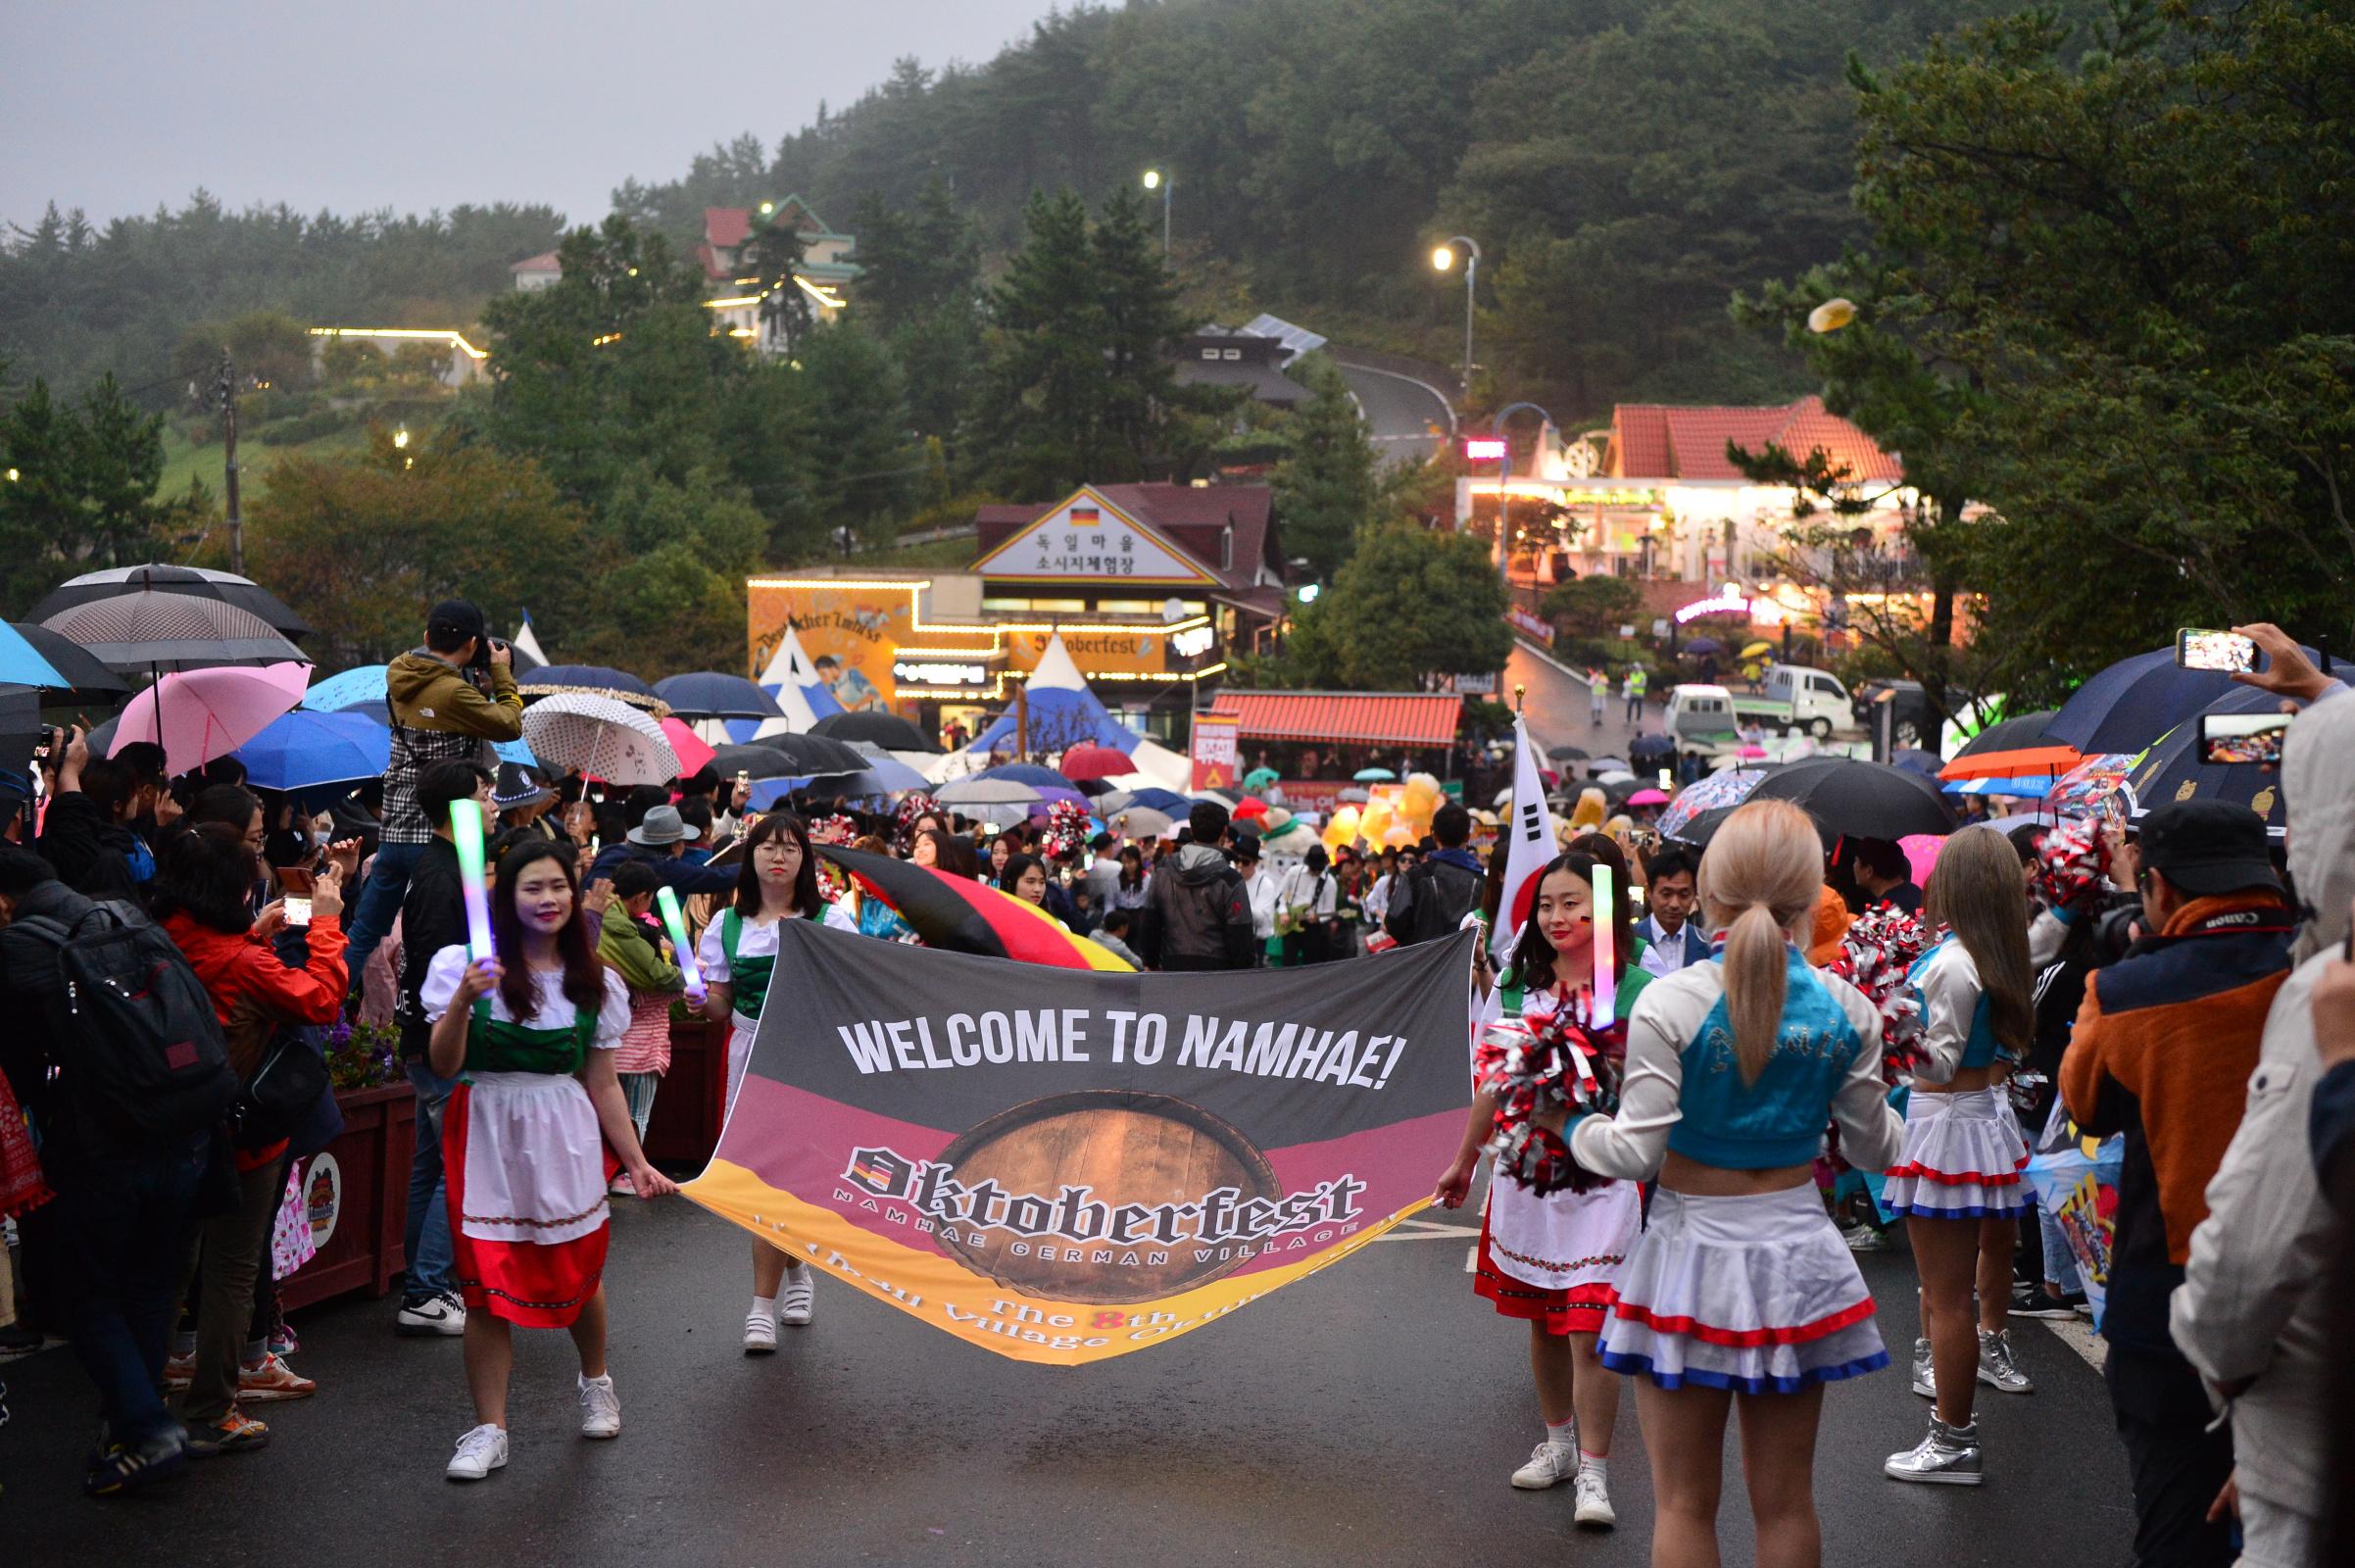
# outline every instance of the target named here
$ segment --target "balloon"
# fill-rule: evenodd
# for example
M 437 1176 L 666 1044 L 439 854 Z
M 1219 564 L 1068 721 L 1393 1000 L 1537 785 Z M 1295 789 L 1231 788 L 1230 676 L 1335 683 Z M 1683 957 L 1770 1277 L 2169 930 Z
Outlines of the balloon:
M 1359 814 L 1358 831 L 1371 845 L 1389 842 L 1388 835 L 1392 826 L 1393 814 L 1388 802 L 1377 800 L 1368 803 Z
M 1856 307 L 1848 299 L 1837 297 L 1820 304 L 1809 313 L 1807 323 L 1810 331 L 1821 334 L 1837 330 L 1850 323 L 1856 316 Z
M 1400 803 L 1397 815 L 1413 826 L 1415 839 L 1429 834 L 1432 816 L 1445 799 L 1438 780 L 1428 773 L 1413 773 L 1404 781 Z
M 1354 842 L 1358 835 L 1360 814 L 1356 805 L 1345 804 L 1336 810 L 1325 828 L 1322 838 L 1329 850 L 1337 852 Z

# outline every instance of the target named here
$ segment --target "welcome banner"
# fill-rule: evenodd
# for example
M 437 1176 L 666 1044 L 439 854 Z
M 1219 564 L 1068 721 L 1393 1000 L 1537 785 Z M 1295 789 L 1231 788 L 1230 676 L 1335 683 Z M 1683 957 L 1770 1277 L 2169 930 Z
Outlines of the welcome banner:
M 1472 933 L 1363 959 L 1300 968 L 1214 974 L 1133 974 L 1055 969 L 886 943 L 788 921 L 748 1072 L 709 1168 L 682 1190 L 694 1200 L 872 1296 L 970 1342 L 1018 1359 L 1067 1366 L 1121 1355 L 1184 1334 L 1346 1256 L 1422 1207 L 1460 1138 L 1468 1098 L 1467 1007 Z

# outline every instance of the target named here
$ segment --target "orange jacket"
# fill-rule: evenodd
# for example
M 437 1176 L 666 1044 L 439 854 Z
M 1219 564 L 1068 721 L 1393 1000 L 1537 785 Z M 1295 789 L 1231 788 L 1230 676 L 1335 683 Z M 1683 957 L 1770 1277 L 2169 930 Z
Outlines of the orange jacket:
M 2092 973 L 2060 1070 L 2060 1089 L 2071 1116 L 2089 1133 L 2129 1132 L 2131 1165 L 2137 1116 L 2164 1225 L 2166 1258 L 2179 1267 L 2188 1259 L 2191 1233 L 2208 1214 L 2205 1193 L 2238 1125 L 2269 1007 L 2289 971 L 2288 933 L 2295 918 L 2274 892 L 2194 899 L 2176 912 L 2156 941 L 2140 944 L 2120 963 Z M 2126 1225 L 2131 1196 L 2122 1189 L 2120 1223 Z

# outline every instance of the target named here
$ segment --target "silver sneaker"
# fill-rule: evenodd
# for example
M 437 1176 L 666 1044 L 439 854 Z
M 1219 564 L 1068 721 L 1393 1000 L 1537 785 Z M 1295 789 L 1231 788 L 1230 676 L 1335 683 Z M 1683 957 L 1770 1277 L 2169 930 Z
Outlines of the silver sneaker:
M 1915 1483 L 1977 1486 L 1983 1484 L 1982 1455 L 1976 1424 L 1961 1429 L 1948 1427 L 1933 1413 L 1926 1438 L 1912 1449 L 1892 1455 L 1884 1463 L 1885 1474 L 1892 1479 Z
M 1912 1365 L 1912 1392 L 1924 1397 L 1935 1399 L 1936 1392 L 1931 1347 L 1928 1338 L 1919 1338 L 1915 1341 Z
M 2015 1364 L 2006 1331 L 1991 1332 L 1980 1330 L 1977 1380 L 2006 1394 L 2024 1395 L 2035 1392 L 2033 1382 Z

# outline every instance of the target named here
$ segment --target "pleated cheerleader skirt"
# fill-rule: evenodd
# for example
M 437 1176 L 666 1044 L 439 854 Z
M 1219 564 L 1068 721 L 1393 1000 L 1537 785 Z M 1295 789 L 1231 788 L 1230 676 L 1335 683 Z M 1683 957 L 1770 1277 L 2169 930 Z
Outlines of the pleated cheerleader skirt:
M 1645 1231 L 1620 1271 L 1598 1351 L 1603 1364 L 1616 1372 L 1644 1375 L 1664 1390 L 1693 1385 L 1746 1394 L 1786 1394 L 1878 1370 L 1889 1361 L 1875 1322 L 1875 1306 L 1852 1255 L 1809 1183 L 1781 1192 L 1734 1197 L 1697 1197 L 1659 1187 L 1654 1194 Z
M 2028 1206 L 2023 1175 L 2030 1154 L 2007 1094 L 2001 1088 L 1953 1093 L 1926 1092 L 1917 1087 L 1909 1093 L 1905 1139 L 1898 1164 L 1889 1169 L 1882 1201 L 1888 1212 L 1911 1217 L 1969 1219 L 2015 1217 Z

